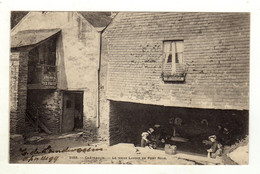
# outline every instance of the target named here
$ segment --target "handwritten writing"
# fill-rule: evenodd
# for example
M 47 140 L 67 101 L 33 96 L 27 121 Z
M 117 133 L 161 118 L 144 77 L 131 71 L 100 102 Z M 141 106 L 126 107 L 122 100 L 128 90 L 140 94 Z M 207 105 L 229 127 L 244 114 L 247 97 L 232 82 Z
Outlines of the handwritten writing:
M 73 148 L 75 149 L 71 148 L 67 147 L 67 148 L 60 150 L 53 150 L 51 146 L 52 145 L 50 145 L 45 148 L 41 150 L 40 150 L 37 148 L 34 150 L 28 152 L 27 149 L 28 148 L 20 148 L 21 155 L 25 156 L 26 155 L 42 154 L 43 152 L 43 154 L 48 153 L 58 153 L 71 152 L 75 152 L 79 153 L 84 152 L 82 153 L 90 152 L 99 151 L 103 151 L 103 148 L 94 148 L 90 147 L 84 148 Z
M 55 163 L 59 158 L 59 156 L 50 156 L 52 157 L 44 156 L 36 157 L 32 155 L 33 156 L 28 157 L 24 157 L 23 160 L 24 161 L 30 162 L 35 161 L 46 161 L 50 163 L 52 162 Z

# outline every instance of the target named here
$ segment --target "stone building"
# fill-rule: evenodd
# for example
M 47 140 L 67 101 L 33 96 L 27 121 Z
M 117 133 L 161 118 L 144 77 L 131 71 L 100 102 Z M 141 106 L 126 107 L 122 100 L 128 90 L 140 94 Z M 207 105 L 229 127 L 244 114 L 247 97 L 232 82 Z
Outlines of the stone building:
M 100 53 L 100 45 L 101 33 L 111 21 L 110 13 L 104 12 L 94 13 L 96 12 L 29 12 L 11 31 L 10 94 L 10 130 L 11 134 L 18 133 L 24 133 L 39 127 L 49 133 L 58 133 L 69 132 L 79 128 L 86 128 L 95 132 L 99 126 L 98 113 L 98 80 Z
M 43 124 L 52 132 L 56 133 L 72 131 L 76 128 L 82 128 L 93 131 L 96 135 L 104 137 L 109 145 L 124 142 L 139 144 L 141 132 L 156 124 L 166 127 L 170 119 L 179 117 L 182 121 L 179 131 L 180 135 L 187 138 L 192 142 L 194 138 L 198 140 L 216 132 L 219 125 L 228 129 L 231 136 L 237 137 L 248 133 L 249 87 L 249 51 L 250 15 L 246 13 L 161 13 L 121 12 L 116 15 L 112 22 L 110 17 L 106 16 L 98 17 L 91 13 L 65 12 L 31 12 L 12 30 L 11 78 L 10 96 L 11 106 L 11 133 L 19 133 L 27 130 L 22 126 L 30 124 L 25 121 L 29 112 L 40 113 L 38 125 Z
M 142 12 L 128 13 L 122 12 L 117 15 L 103 33 L 102 40 L 100 86 L 101 106 L 101 120 L 109 125 L 109 136 L 110 144 L 125 142 L 139 143 L 141 132 L 155 124 L 166 125 L 169 119 L 179 117 L 182 121 L 180 135 L 191 139 L 205 138 L 218 130 L 219 126 L 227 128 L 228 134 L 235 137 L 248 133 L 249 87 L 249 51 L 250 17 L 249 13 L 167 13 L 160 13 Z

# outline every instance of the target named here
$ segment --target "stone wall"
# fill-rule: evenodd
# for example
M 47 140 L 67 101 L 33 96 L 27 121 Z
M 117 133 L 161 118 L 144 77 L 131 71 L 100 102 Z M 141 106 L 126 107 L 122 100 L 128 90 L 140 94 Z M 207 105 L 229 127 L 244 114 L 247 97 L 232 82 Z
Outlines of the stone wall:
M 83 103 L 84 107 L 84 129 L 97 129 L 96 119 L 97 121 L 97 92 L 98 84 L 97 80 L 98 62 L 100 50 L 99 45 L 100 33 L 88 22 L 87 22 L 83 16 L 76 12 L 48 12 L 43 14 L 42 12 L 30 12 L 13 30 L 11 34 L 15 34 L 19 31 L 26 30 L 35 30 L 59 28 L 61 29 L 61 33 L 58 37 L 56 48 L 57 83 L 57 89 L 61 90 L 76 91 L 83 91 L 84 93 Z M 36 21 L 38 25 L 35 25 Z
M 102 40 L 102 59 L 109 62 L 105 65 L 108 75 L 104 77 L 107 84 L 105 88 L 107 98 L 112 100 L 170 106 L 221 109 L 236 109 L 238 110 L 249 109 L 249 49 L 250 17 L 249 13 L 140 13 L 125 13 L 123 12 L 118 14 L 104 32 Z M 187 69 L 187 73 L 184 82 L 175 82 L 169 83 L 162 80 L 163 48 L 163 40 L 184 40 L 184 48 L 183 61 Z
M 26 109 L 27 93 L 28 63 L 28 53 L 26 52 L 13 52 L 11 53 L 10 64 L 10 133 L 13 134 L 20 133 L 18 134 L 23 134 L 25 131 L 25 115 Z
M 60 124 L 62 113 L 62 93 L 58 90 L 28 90 L 28 108 L 30 109 L 32 105 L 36 105 L 38 107 L 39 113 L 39 118 L 41 122 L 43 122 L 46 127 L 53 133 L 59 133 L 60 131 Z

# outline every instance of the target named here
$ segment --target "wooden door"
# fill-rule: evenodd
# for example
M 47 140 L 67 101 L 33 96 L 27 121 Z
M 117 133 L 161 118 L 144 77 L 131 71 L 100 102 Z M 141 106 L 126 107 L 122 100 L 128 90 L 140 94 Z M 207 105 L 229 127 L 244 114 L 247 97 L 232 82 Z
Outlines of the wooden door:
M 69 92 L 65 92 L 63 95 L 63 113 L 62 124 L 61 129 L 62 127 L 62 132 L 68 132 L 73 131 L 74 127 L 74 121 L 75 105 L 75 96 L 74 94 Z
M 75 96 L 75 106 L 74 121 L 74 128 L 78 129 L 83 128 L 83 92 L 78 92 L 74 94 Z

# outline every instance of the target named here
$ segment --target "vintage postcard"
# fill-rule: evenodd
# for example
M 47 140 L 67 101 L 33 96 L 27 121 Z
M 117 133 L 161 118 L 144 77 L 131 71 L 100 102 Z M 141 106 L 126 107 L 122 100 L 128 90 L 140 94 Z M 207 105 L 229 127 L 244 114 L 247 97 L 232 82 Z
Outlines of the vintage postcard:
M 133 164 L 174 165 L 247 165 L 249 161 L 248 149 L 249 145 L 249 105 L 250 13 L 246 12 L 160 12 L 60 11 L 11 11 L 10 52 L 10 135 L 9 162 L 27 164 Z

